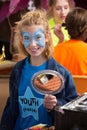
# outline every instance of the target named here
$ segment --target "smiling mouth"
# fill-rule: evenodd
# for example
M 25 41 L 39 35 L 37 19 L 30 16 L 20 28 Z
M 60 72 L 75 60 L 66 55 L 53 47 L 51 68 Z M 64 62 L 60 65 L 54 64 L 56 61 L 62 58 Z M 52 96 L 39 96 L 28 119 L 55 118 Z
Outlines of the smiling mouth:
M 40 48 L 38 47 L 39 48 L 30 49 L 30 51 L 35 52 Z

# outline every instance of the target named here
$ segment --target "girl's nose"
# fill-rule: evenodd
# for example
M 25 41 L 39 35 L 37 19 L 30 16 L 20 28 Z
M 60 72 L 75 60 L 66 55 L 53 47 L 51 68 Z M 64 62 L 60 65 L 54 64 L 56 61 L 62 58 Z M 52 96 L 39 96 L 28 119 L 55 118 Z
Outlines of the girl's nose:
M 35 40 L 33 38 L 30 44 L 32 46 L 36 46 L 37 45 Z
M 63 7 L 61 10 L 62 14 L 66 13 L 65 12 L 65 9 Z

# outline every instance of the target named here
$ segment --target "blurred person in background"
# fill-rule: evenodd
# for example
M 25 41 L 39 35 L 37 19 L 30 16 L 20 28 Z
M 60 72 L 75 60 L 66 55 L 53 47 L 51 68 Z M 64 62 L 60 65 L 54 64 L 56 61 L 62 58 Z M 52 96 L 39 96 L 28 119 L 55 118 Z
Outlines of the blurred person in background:
M 70 11 L 65 20 L 65 24 L 66 28 L 67 29 L 70 36 L 70 40 L 67 41 L 57 45 L 54 50 L 54 57 L 58 62 L 64 66 L 74 75 L 87 75 L 87 41 L 86 43 L 87 37 L 87 10 L 79 7 L 75 7 L 72 11 Z
M 56 44 L 63 42 L 61 41 L 66 41 L 70 39 L 68 38 L 70 38 L 66 29 L 62 25 L 65 21 L 65 19 L 70 10 L 75 6 L 75 4 L 74 0 L 48 0 L 48 10 L 47 14 L 49 22 L 49 24 L 51 31 L 53 39 L 54 46 L 58 45 Z

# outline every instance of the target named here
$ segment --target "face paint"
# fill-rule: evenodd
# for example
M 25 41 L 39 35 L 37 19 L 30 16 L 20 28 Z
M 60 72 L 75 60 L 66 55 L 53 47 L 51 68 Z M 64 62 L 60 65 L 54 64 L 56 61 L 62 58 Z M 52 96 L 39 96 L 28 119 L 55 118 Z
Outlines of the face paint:
M 30 33 L 26 32 L 22 32 L 23 41 L 25 49 L 31 42 L 31 38 Z
M 33 39 L 34 41 L 37 45 L 41 47 L 45 47 L 45 40 L 44 33 L 42 29 L 40 29 L 38 30 L 32 34 L 31 34 L 28 32 L 22 32 L 23 42 L 26 49 L 27 45 L 28 47 L 31 42 L 32 44 Z

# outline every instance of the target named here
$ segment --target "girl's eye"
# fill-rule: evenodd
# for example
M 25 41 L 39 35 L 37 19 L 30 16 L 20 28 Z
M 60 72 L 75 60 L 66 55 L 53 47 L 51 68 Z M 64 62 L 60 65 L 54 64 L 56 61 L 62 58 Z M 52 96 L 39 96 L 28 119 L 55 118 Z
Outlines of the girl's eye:
M 61 11 L 61 7 L 56 7 L 55 10 L 59 11 L 60 9 Z
M 24 36 L 24 40 L 30 40 L 30 37 L 26 36 Z
M 64 9 L 68 9 L 68 6 L 65 6 Z
M 37 35 L 35 38 L 37 40 L 41 40 L 39 39 L 43 37 L 41 35 Z

